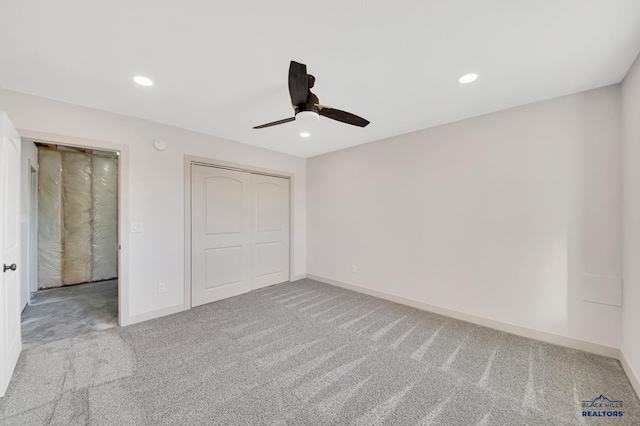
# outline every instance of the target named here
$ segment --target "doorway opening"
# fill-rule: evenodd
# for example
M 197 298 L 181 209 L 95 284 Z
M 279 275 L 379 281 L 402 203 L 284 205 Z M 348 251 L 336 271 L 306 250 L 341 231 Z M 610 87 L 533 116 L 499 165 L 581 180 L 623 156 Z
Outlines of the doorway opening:
M 23 185 L 23 244 L 28 250 L 25 257 L 28 263 L 24 271 L 23 288 L 22 339 L 24 348 L 90 332 L 118 326 L 118 181 L 119 159 L 118 152 L 98 149 L 68 146 L 23 140 L 23 165 L 28 167 L 28 180 Z

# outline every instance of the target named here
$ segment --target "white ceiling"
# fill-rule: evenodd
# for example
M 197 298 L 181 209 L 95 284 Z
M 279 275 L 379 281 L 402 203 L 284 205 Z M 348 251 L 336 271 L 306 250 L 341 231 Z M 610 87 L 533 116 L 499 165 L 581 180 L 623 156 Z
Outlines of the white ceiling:
M 306 157 L 523 104 L 620 82 L 640 50 L 640 0 L 329 0 L 309 2 L 297 0 L 217 0 L 113 0 L 100 2 L 76 0 L 0 0 L 0 87 L 156 121 L 299 156 Z M 300 139 L 295 122 L 257 131 L 253 126 L 292 116 L 287 86 L 289 60 L 302 61 L 317 78 L 315 91 L 322 103 L 360 115 L 372 122 L 363 129 L 321 118 L 310 139 Z M 153 88 L 138 87 L 131 80 L 138 73 L 155 80 Z M 461 86 L 456 79 L 469 71 L 481 75 L 475 83 Z

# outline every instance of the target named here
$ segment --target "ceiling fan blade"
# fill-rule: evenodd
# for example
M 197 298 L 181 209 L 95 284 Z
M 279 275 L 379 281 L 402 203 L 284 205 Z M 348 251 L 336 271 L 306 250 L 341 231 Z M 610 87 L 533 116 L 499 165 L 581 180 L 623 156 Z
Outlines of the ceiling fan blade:
M 290 117 L 292 118 L 288 118 L 273 122 L 257 126 L 253 127 L 253 129 L 260 129 L 273 126 L 290 122 L 295 121 L 295 117 Z
M 361 127 L 366 127 L 370 122 L 363 118 L 347 112 L 332 108 L 323 106 L 319 110 L 319 114 L 326 117 L 349 124 Z
M 306 65 L 291 61 L 289 71 L 289 88 L 292 105 L 297 106 L 302 104 L 306 104 L 306 102 L 309 90 L 309 82 L 307 72 Z

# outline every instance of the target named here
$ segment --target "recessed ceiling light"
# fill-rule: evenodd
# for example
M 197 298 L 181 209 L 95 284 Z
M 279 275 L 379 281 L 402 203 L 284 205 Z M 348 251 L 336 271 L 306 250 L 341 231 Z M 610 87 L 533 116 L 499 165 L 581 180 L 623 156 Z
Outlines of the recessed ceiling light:
M 474 81 L 478 78 L 478 75 L 473 73 L 469 74 L 466 74 L 459 78 L 459 82 L 463 84 L 470 83 Z
M 304 138 L 308 138 L 310 135 L 310 133 L 308 132 L 302 132 L 301 131 L 300 136 Z
M 142 76 L 136 76 L 132 79 L 138 84 L 144 86 L 151 86 L 153 85 L 153 81 L 150 79 L 146 77 Z

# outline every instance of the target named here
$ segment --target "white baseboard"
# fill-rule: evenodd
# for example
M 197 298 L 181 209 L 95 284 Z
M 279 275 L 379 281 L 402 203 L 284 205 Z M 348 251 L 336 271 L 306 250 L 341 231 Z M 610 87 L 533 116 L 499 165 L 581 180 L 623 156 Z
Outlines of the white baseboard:
M 620 350 L 617 348 L 547 332 L 467 313 L 433 305 L 399 296 L 319 276 L 307 273 L 307 278 L 346 289 L 376 297 L 420 309 L 495 329 L 509 333 L 550 343 L 618 359 L 620 358 Z
M 635 391 L 637 396 L 640 396 L 640 377 L 634 370 L 630 364 L 623 350 L 620 349 L 619 359 L 622 366 L 631 384 Z
M 173 314 L 180 312 L 185 310 L 184 304 L 180 304 L 158 310 L 147 312 L 140 314 L 130 316 L 122 321 L 120 325 L 122 326 L 126 326 L 149 320 Z
M 190 309 L 190 307 L 186 307 L 182 304 L 180 304 L 157 310 L 153 311 L 135 315 L 131 316 L 122 319 L 120 326 L 126 326 L 169 315 Z M 299 274 L 294 276 L 289 280 L 292 282 L 298 281 L 307 278 L 307 274 Z

